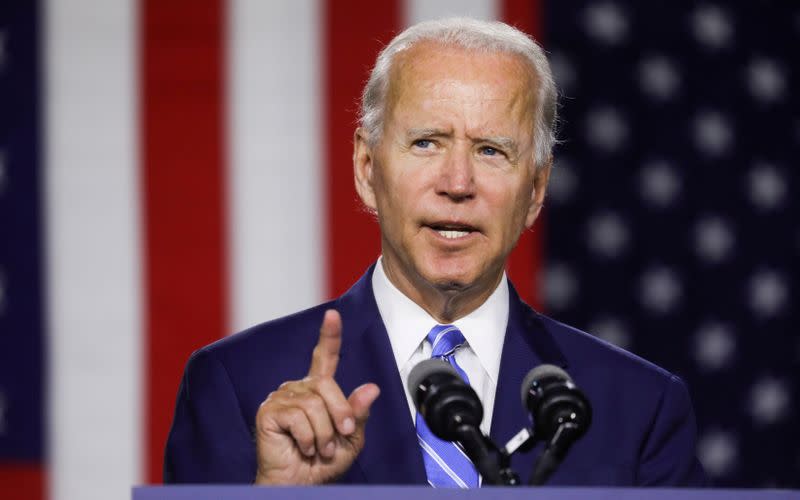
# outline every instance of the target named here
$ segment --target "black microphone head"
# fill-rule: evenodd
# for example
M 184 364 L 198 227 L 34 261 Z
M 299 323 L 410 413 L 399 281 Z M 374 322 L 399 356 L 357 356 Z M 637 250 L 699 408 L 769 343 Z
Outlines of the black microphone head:
M 572 382 L 571 377 L 564 370 L 557 366 L 548 364 L 543 364 L 531 369 L 525 377 L 521 386 L 521 399 L 523 407 L 527 409 L 527 398 L 531 384 L 535 381 L 542 381 L 546 379 L 558 379 Z
M 407 380 L 407 385 L 415 406 L 430 430 L 441 439 L 448 441 L 454 441 L 458 439 L 460 429 L 464 426 L 477 428 L 480 424 L 483 416 L 483 410 L 480 400 L 475 392 L 460 376 L 453 366 L 441 359 L 430 359 L 420 363 L 413 368 Z
M 586 397 L 563 369 L 552 365 L 540 365 L 531 370 L 524 379 L 521 390 L 521 396 L 523 408 L 529 411 L 534 425 L 534 439 L 539 440 L 550 440 L 562 426 L 567 425 L 572 440 L 579 438 L 587 431 L 591 423 L 592 415 L 591 405 Z
M 459 375 L 453 366 L 439 358 L 432 358 L 421 362 L 414 366 L 409 375 L 407 381 L 407 386 L 415 406 L 419 410 L 420 403 L 417 399 L 417 395 L 421 383 L 432 375 L 437 374 L 449 374 L 456 378 L 460 379 Z

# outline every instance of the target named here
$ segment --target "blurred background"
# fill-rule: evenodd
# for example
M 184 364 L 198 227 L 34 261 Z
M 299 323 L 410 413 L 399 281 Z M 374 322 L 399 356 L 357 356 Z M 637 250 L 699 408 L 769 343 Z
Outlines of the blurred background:
M 730 487 L 799 487 L 800 433 L 797 428 L 800 385 L 800 338 L 795 321 L 800 246 L 795 165 L 800 154 L 800 116 L 797 93 L 800 38 L 800 7 L 791 1 L 431 0 L 171 0 L 6 0 L 0 4 L 0 491 L 5 499 L 127 498 L 131 484 L 159 482 L 163 448 L 183 364 L 194 349 L 242 328 L 316 304 L 347 289 L 379 254 L 377 227 L 359 207 L 352 184 L 350 155 L 359 93 L 379 48 L 405 26 L 424 19 L 460 15 L 503 20 L 533 35 L 548 51 L 562 95 L 560 140 L 544 215 L 515 251 L 508 270 L 520 293 L 537 309 L 643 356 L 685 378 L 692 393 L 699 424 L 698 454 L 717 486 Z

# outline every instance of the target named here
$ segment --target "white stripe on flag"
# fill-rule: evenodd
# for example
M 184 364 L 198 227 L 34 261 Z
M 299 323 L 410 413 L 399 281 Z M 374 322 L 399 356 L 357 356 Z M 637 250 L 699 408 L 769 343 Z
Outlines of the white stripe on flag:
M 233 0 L 230 5 L 229 74 L 229 98 L 230 190 L 229 195 L 231 244 L 230 248 L 232 332 L 320 303 L 324 293 L 325 220 L 323 216 L 324 167 L 322 157 L 321 77 L 324 65 L 321 59 L 321 13 L 316 2 L 309 0 Z
M 45 109 L 47 114 L 45 176 L 47 236 L 46 241 L 49 366 L 49 484 L 51 500 L 128 498 L 131 485 L 139 482 L 142 444 L 141 364 L 140 245 L 136 131 L 136 4 L 131 0 L 62 0 L 45 2 Z
M 407 0 L 405 4 L 405 20 L 407 26 L 424 20 L 455 16 L 467 16 L 487 20 L 494 20 L 498 18 L 499 14 L 499 0 L 439 0 L 435 1 L 425 0 Z

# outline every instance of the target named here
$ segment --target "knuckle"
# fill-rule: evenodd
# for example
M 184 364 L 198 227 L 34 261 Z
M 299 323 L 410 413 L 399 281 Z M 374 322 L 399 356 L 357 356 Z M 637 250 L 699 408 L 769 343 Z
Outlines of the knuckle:
M 278 391 L 284 391 L 289 390 L 298 382 L 294 381 L 288 381 L 284 382 L 278 386 Z
M 326 377 L 318 376 L 307 376 L 303 381 L 308 388 L 315 393 L 319 393 L 324 386 L 326 382 Z
M 303 422 L 305 421 L 304 413 L 302 409 L 295 407 L 287 407 L 285 411 L 286 420 L 289 426 L 293 428 L 296 427 L 302 427 Z
M 310 393 L 303 397 L 301 403 L 304 408 L 308 411 L 317 414 L 324 412 L 326 407 L 324 402 L 320 396 L 314 393 Z

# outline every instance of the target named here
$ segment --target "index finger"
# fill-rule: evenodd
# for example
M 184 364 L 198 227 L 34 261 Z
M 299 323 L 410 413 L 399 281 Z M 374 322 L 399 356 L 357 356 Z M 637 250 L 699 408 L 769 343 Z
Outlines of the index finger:
M 313 352 L 311 364 L 309 371 L 309 376 L 328 377 L 332 377 L 335 373 L 338 363 L 341 344 L 341 339 L 342 323 L 340 314 L 336 310 L 330 309 L 325 312 L 320 330 L 320 334 L 318 342 Z

